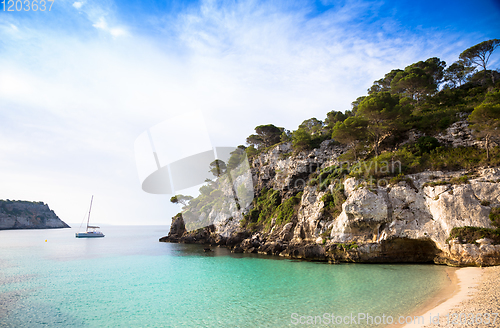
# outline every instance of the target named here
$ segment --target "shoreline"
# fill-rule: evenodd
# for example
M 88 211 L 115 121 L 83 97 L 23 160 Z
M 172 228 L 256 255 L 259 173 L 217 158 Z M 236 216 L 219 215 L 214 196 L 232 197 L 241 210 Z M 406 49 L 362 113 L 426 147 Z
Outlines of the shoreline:
M 451 299 L 457 295 L 460 289 L 460 281 L 457 272 L 464 268 L 448 267 L 445 270 L 447 275 L 448 281 L 446 285 L 442 288 L 434 295 L 428 299 L 421 305 L 416 308 L 411 312 L 409 314 L 412 318 L 418 316 L 423 316 L 427 322 L 430 314 L 434 309 L 438 308 Z M 389 325 L 388 328 L 405 327 L 421 327 L 418 325 L 395 324 L 393 325 Z
M 499 313 L 500 307 L 500 266 L 495 266 L 491 267 L 468 267 L 449 270 L 447 273 L 450 280 L 450 285 L 441 290 L 438 294 L 430 299 L 421 307 L 411 314 L 411 317 L 419 316 L 423 317 L 423 322 L 400 325 L 392 325 L 388 327 L 420 328 L 443 327 L 449 327 L 466 326 L 473 327 L 481 325 L 472 321 L 471 313 L 475 316 L 479 315 L 479 320 L 483 317 L 485 313 Z M 484 326 L 490 327 L 500 327 L 500 317 L 496 322 Z M 458 320 L 459 322 L 452 323 L 448 320 Z M 490 319 L 493 321 L 494 314 Z

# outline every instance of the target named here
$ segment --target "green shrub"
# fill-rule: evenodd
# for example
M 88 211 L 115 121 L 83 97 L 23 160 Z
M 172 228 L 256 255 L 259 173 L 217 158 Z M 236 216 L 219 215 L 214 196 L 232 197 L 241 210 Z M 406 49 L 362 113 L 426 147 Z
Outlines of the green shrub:
M 483 206 L 489 206 L 490 204 L 490 202 L 485 200 L 484 200 L 479 203 Z
M 326 232 L 321 233 L 321 237 L 323 237 L 326 241 L 326 238 L 329 238 L 332 230 L 332 227 L 330 227 L 330 228 L 325 231 Z
M 429 153 L 433 150 L 437 148 L 440 144 L 438 140 L 436 138 L 428 136 L 424 136 L 419 138 L 415 144 L 415 147 L 420 155 L 425 153 Z
M 456 227 L 451 230 L 449 237 L 446 241 L 447 242 L 452 239 L 457 238 L 462 242 L 475 244 L 477 239 L 488 238 L 493 240 L 495 244 L 500 244 L 500 228 L 494 229 L 483 228 L 477 227 L 466 226 L 464 227 Z
M 359 246 L 354 241 L 350 243 L 340 243 L 336 244 L 337 248 L 340 248 L 344 250 L 348 250 L 357 249 Z
M 432 151 L 425 167 L 425 169 L 438 170 L 449 170 L 451 171 L 463 169 L 469 170 L 483 166 L 491 165 L 496 166 L 500 165 L 500 152 L 498 147 L 493 148 L 491 151 L 491 155 L 490 162 L 488 163 L 485 150 L 474 147 L 459 147 L 455 148 L 449 147 L 439 147 Z
M 458 177 L 454 177 L 449 180 L 442 180 L 430 182 L 426 182 L 423 186 L 431 186 L 431 187 L 443 185 L 451 185 L 462 184 L 466 184 L 470 183 L 469 180 L 469 176 L 467 175 L 466 175 Z
M 252 145 L 251 145 L 245 149 L 245 153 L 246 152 L 248 158 L 251 158 L 259 154 L 260 152 Z
M 374 179 L 376 180 L 391 177 L 396 177 L 402 174 L 401 179 L 405 174 L 418 173 L 427 170 L 455 171 L 463 169 L 470 170 L 489 165 L 494 166 L 500 166 L 500 150 L 498 146 L 491 149 L 489 163 L 487 160 L 485 150 L 474 147 L 456 147 L 458 148 L 438 146 L 434 139 L 426 136 L 425 139 L 419 139 L 419 142 L 411 145 L 406 145 L 393 152 L 385 152 L 378 156 L 368 159 L 359 161 L 353 164 L 348 173 L 352 177 L 365 180 Z M 446 181 L 430 182 L 426 185 L 455 184 L 461 184 L 468 183 L 469 176 L 464 176 Z M 324 179 L 325 174 L 319 172 L 320 187 L 324 189 L 329 184 L 326 180 L 331 178 L 328 176 Z M 402 181 L 395 178 L 391 183 Z M 311 184 L 316 185 L 317 181 L 311 182 Z
M 244 218 L 241 222 L 241 227 L 245 227 L 248 229 L 249 225 L 252 229 L 265 228 L 270 228 L 272 219 L 276 218 L 275 225 L 282 225 L 291 221 L 297 214 L 302 195 L 302 191 L 282 202 L 279 191 L 271 189 L 263 189 L 260 194 L 259 197 L 253 200 L 253 207 Z
M 463 175 L 465 176 L 455 177 L 451 178 L 450 181 L 451 184 L 469 184 L 469 176 L 467 175 Z
M 404 181 L 413 189 L 417 192 L 418 192 L 418 189 L 411 178 L 407 177 L 402 173 L 400 173 L 395 177 L 390 179 L 389 184 L 396 184 L 402 181 Z
M 252 215 L 252 222 L 264 223 L 268 219 L 270 219 L 270 217 L 274 211 L 279 205 L 281 203 L 281 199 L 279 195 L 279 191 L 271 189 L 263 189 L 260 196 L 256 200 L 254 207 L 251 211 Z M 257 218 L 257 220 L 254 219 Z
M 346 164 L 342 167 L 338 166 L 331 166 L 323 169 L 316 173 L 317 177 L 309 181 L 314 180 L 310 185 L 319 185 L 319 189 L 322 191 L 326 190 L 332 183 L 336 184 L 341 185 L 345 177 L 349 174 L 349 170 L 346 168 Z
M 297 152 L 318 148 L 322 142 L 328 139 L 329 134 L 322 134 L 320 133 L 312 134 L 304 128 L 298 127 L 300 128 L 292 132 L 291 136 L 293 149 Z
M 319 183 L 317 178 L 311 178 L 313 179 L 309 179 L 308 184 L 308 186 L 314 186 L 318 184 Z
M 401 173 L 403 173 L 402 161 L 395 157 L 396 153 L 386 152 L 371 159 L 363 161 L 359 161 L 352 166 L 350 171 L 350 175 L 359 179 L 363 179 L 367 180 L 372 179 L 379 179 L 387 177 L 396 176 Z M 399 154 L 403 154 L 401 151 Z
M 408 145 L 393 152 L 387 152 L 365 161 L 360 161 L 353 166 L 351 170 L 351 176 L 367 179 L 371 177 L 378 179 L 386 177 L 396 176 L 401 173 L 406 174 L 416 173 L 428 170 L 439 171 L 437 170 L 445 171 L 470 170 L 489 165 L 494 166 L 500 166 L 500 151 L 499 147 L 492 148 L 490 154 L 490 162 L 487 161 L 485 150 L 474 147 L 445 147 L 439 146 L 427 153 L 422 153 L 415 145 Z M 468 183 L 469 177 L 461 177 L 460 180 L 454 180 L 452 184 Z
M 289 152 L 287 153 L 282 153 L 279 155 L 279 159 L 284 160 L 290 157 L 291 155 L 292 157 L 293 152 Z
M 451 183 L 448 181 L 442 180 L 438 180 L 440 181 L 427 182 L 422 185 L 425 186 L 429 186 L 431 187 L 443 185 L 448 185 Z
M 500 227 L 500 207 L 494 207 L 496 208 L 492 208 L 490 213 L 489 216 L 489 217 L 492 222 L 492 226 L 493 225 L 496 227 Z
M 321 201 L 323 201 L 324 205 L 322 212 L 329 215 L 334 218 L 340 214 L 342 210 L 342 204 L 345 202 L 346 198 L 344 194 L 343 184 L 342 187 L 338 189 L 335 189 L 327 193 L 322 196 Z
M 276 225 L 282 225 L 292 221 L 293 217 L 297 214 L 298 210 L 298 206 L 300 203 L 303 192 L 299 192 L 299 193 L 292 197 L 291 197 L 278 206 L 273 216 L 277 217 L 276 218 Z

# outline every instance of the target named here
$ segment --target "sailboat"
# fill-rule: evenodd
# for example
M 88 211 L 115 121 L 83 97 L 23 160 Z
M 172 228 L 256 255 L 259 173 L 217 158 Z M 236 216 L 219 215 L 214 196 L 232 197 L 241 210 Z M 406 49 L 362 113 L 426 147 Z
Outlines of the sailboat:
M 105 236 L 102 232 L 97 229 L 101 228 L 97 226 L 93 226 L 89 225 L 91 209 L 92 207 L 93 196 L 92 195 L 89 211 L 87 222 L 86 231 L 84 232 L 79 232 L 75 233 L 75 237 L 78 238 L 88 238 L 103 237 Z

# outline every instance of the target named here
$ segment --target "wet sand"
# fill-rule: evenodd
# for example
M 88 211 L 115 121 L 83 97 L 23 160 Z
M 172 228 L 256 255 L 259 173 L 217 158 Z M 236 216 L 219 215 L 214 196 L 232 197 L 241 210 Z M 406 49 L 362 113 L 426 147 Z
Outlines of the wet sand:
M 423 316 L 423 322 L 408 324 L 404 326 L 413 328 L 420 327 L 430 328 L 437 327 L 443 327 L 448 328 L 455 327 L 500 327 L 500 318 L 496 316 L 500 314 L 500 266 L 495 267 L 477 268 L 478 267 L 463 268 L 453 271 L 447 272 L 451 282 L 450 287 L 447 287 L 435 297 L 427 303 L 426 307 L 417 311 L 417 315 Z

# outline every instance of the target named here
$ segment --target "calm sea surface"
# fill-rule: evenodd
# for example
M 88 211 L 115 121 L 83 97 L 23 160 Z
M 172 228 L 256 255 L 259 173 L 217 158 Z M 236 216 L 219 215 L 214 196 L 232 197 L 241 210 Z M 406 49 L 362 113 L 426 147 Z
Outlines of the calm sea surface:
M 0 231 L 0 327 L 280 327 L 297 326 L 291 316 L 322 316 L 327 313 L 337 316 L 364 313 L 374 316 L 393 316 L 406 315 L 438 291 L 448 280 L 444 267 L 429 265 L 378 265 L 346 264 L 332 265 L 321 263 L 302 262 L 256 255 L 236 255 L 217 247 L 213 253 L 203 253 L 203 246 L 161 243 L 157 239 L 169 232 L 166 226 L 109 226 L 102 229 L 107 237 L 95 239 L 78 239 L 73 236 L 78 229 Z M 360 323 L 352 327 L 367 326 Z

